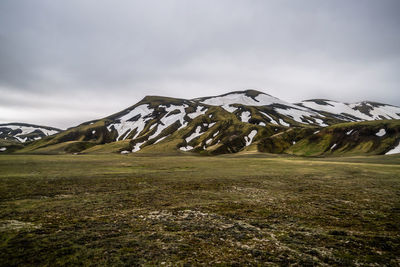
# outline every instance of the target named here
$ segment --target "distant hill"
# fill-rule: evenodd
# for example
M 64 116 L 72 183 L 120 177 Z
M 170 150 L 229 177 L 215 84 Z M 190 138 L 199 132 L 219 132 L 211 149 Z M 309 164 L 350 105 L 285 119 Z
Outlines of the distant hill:
M 362 149 L 358 152 L 383 154 L 396 147 L 399 140 L 398 121 L 400 117 L 400 107 L 372 102 L 364 102 L 349 104 L 320 99 L 308 100 L 295 104 L 289 103 L 267 94 L 253 90 L 232 92 L 223 95 L 190 99 L 184 99 L 156 96 L 147 96 L 135 105 L 102 119 L 87 122 L 54 135 L 45 134 L 44 138 L 28 144 L 17 152 L 58 153 L 107 153 L 111 152 L 134 153 L 181 153 L 192 152 L 210 155 L 248 151 L 256 151 L 274 153 L 290 153 L 304 155 L 316 155 L 329 154 L 325 147 L 321 146 L 320 150 L 314 153 L 301 146 L 313 145 L 317 141 L 312 138 L 318 130 L 319 135 L 331 135 L 331 129 L 346 122 L 352 123 L 354 129 L 358 127 L 370 128 L 370 132 L 364 131 L 358 134 L 373 135 L 373 131 L 378 127 L 386 127 L 389 138 L 377 139 L 386 141 L 379 149 Z M 332 150 L 341 148 L 342 153 L 348 153 L 350 145 L 343 149 L 344 144 L 338 144 Z M 374 124 L 376 120 L 393 121 L 385 126 Z M 352 142 L 364 142 L 366 138 L 360 138 Z M 358 124 L 365 121 L 373 121 L 370 123 Z M 23 140 L 28 136 L 17 136 Z
M 24 143 L 26 142 L 38 140 L 46 136 L 53 135 L 60 132 L 61 130 L 53 127 L 33 125 L 34 124 L 20 123 L 9 123 L 5 124 L 0 124 L 0 139 Z

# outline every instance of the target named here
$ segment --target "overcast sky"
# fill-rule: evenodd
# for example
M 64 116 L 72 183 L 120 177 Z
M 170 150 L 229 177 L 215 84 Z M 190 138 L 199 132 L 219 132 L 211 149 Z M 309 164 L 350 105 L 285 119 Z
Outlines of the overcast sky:
M 146 95 L 161 95 L 188 98 L 220 94 L 235 90 L 253 88 L 291 102 L 314 98 L 325 98 L 348 102 L 371 100 L 400 106 L 400 0 L 309 0 L 305 1 L 231 0 L 145 0 L 141 1 L 127 0 L 0 0 L 0 122 L 25 122 L 65 128 L 90 120 L 107 116 L 134 104 Z

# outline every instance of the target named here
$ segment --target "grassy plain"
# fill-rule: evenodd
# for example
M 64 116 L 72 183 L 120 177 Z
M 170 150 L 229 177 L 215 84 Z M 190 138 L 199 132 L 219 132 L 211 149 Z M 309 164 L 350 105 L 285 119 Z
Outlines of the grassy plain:
M 307 158 L 280 156 L 270 156 L 265 154 L 229 155 L 214 157 L 188 156 L 102 154 L 98 155 L 0 155 L 0 266 L 105 265 L 109 266 L 154 265 L 219 265 L 267 264 L 276 265 L 298 264 L 303 265 L 400 265 L 400 156 L 388 156 L 337 158 Z

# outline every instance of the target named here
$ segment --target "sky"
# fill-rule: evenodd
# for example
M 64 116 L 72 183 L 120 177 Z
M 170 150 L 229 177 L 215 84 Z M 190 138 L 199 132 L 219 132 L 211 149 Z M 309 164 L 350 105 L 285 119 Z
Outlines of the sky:
M 157 95 L 187 98 L 215 95 L 246 89 L 256 89 L 290 102 L 298 102 L 305 99 L 322 98 L 346 102 L 369 100 L 400 106 L 400 0 L 290 0 L 148 0 L 144 1 L 126 0 L 0 0 L 0 122 L 23 122 L 65 128 L 77 125 L 83 122 L 108 116 L 134 104 L 147 95 Z

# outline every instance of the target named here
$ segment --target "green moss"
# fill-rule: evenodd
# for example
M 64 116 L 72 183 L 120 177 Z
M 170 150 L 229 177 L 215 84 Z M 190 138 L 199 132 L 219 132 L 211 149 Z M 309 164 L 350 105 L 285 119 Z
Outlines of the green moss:
M 128 156 L 108 153 L 93 155 L 0 155 L 0 198 L 2 205 L 0 212 L 0 257 L 4 266 L 85 265 L 120 266 L 133 265 L 288 265 L 393 265 L 397 259 L 400 244 L 397 205 L 397 195 L 400 188 L 400 156 L 380 156 L 341 158 L 304 158 L 263 154 L 241 154 L 211 157 L 132 154 Z

